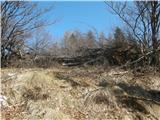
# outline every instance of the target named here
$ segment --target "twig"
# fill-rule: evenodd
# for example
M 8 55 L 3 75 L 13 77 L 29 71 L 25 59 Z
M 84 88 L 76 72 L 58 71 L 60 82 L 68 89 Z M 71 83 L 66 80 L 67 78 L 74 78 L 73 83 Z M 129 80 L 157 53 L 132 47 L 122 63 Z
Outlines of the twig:
M 126 66 L 131 65 L 140 61 L 145 57 L 149 55 L 154 53 L 153 49 L 152 51 L 149 52 L 139 58 L 134 61 L 130 62 L 128 62 L 124 65 L 123 65 L 118 68 L 128 67 Z M 160 51 L 160 49 L 159 49 L 157 50 L 156 51 L 156 52 Z

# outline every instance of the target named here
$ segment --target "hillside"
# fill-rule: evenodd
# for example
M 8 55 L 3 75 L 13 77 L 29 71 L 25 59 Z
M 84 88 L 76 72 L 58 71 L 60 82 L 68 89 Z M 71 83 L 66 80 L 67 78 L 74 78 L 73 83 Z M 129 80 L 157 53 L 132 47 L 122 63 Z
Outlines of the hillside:
M 123 120 L 160 120 L 160 73 L 130 71 L 128 70 L 126 71 L 114 68 L 106 69 L 99 67 L 79 67 L 81 68 L 73 67 L 64 67 L 60 66 L 49 69 L 40 69 L 36 68 L 28 69 L 2 69 L 1 72 L 2 94 L 1 98 L 1 102 L 2 120 L 18 120 L 22 119 L 29 120 L 92 120 L 116 120 L 114 119 Z

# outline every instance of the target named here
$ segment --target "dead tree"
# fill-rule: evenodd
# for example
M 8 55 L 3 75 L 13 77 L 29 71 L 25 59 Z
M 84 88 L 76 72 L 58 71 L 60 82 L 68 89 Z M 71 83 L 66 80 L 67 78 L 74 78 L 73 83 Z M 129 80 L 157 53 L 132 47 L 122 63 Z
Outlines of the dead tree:
M 51 22 L 52 21 L 47 21 L 43 19 L 44 14 L 52 10 L 53 5 L 49 7 L 49 6 L 43 9 L 40 8 L 37 2 L 18 1 L 4 1 L 2 2 L 1 3 L 1 54 L 2 66 L 3 66 L 8 62 L 6 61 L 11 59 L 12 54 L 19 55 L 20 57 L 20 55 L 18 51 L 24 50 L 23 49 L 25 42 L 25 40 L 30 37 L 34 29 L 39 28 L 43 26 L 49 25 L 55 23 L 55 21 Z
M 142 51 L 141 49 L 142 55 L 144 55 L 148 53 L 148 51 L 153 51 L 152 57 L 152 61 L 148 61 L 152 64 L 156 65 L 160 64 L 159 55 L 157 52 L 157 48 L 158 50 L 160 46 L 159 34 L 160 30 L 160 2 L 158 1 L 137 1 L 133 3 L 135 4 L 129 4 L 132 2 L 105 2 L 105 4 L 111 8 L 111 10 L 123 20 L 130 29 L 139 42 L 140 46 L 141 44 Z

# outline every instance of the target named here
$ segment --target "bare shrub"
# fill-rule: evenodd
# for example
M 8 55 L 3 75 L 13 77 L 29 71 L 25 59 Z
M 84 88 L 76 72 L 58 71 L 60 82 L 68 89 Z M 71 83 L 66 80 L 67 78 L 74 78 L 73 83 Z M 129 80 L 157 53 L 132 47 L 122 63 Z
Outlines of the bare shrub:
M 104 104 L 111 107 L 116 107 L 116 97 L 115 99 L 114 95 L 112 95 L 110 91 L 108 91 L 110 90 L 106 88 L 106 90 L 104 87 L 103 89 L 99 89 L 89 92 L 86 97 L 85 100 L 84 104 L 87 105 L 100 104 Z
M 48 94 L 44 93 L 42 93 L 42 91 L 40 87 L 35 86 L 33 89 L 28 89 L 24 92 L 22 96 L 23 96 L 25 100 L 35 100 L 33 101 L 40 100 L 45 100 L 50 96 Z

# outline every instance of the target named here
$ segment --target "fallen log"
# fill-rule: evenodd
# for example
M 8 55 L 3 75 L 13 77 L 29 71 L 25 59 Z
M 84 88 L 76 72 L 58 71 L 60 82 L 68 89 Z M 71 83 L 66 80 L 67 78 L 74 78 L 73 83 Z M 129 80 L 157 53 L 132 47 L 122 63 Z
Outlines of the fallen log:
M 75 66 L 82 65 L 82 63 L 78 62 L 80 63 L 76 62 L 78 63 L 62 63 L 63 66 Z

